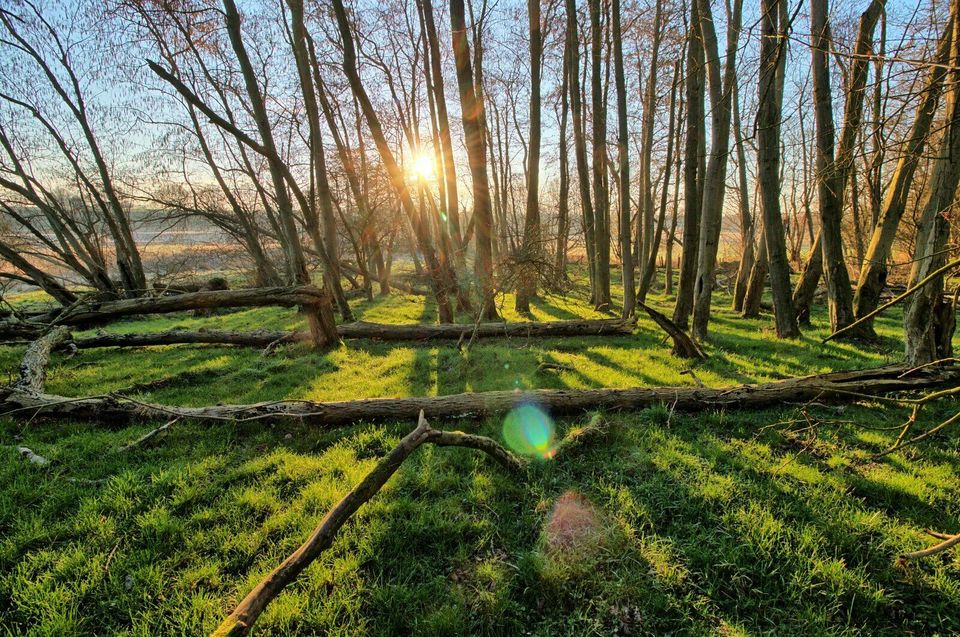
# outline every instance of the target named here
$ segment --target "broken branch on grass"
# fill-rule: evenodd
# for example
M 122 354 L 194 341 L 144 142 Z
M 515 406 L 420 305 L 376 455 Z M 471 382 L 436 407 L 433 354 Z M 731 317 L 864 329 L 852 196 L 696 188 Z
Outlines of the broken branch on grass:
M 521 472 L 524 464 L 496 442 L 488 438 L 456 432 L 432 430 L 421 410 L 417 427 L 400 441 L 372 470 L 331 509 L 303 544 L 281 564 L 256 585 L 213 634 L 218 637 L 247 635 L 268 604 L 310 564 L 332 545 L 337 533 L 357 510 L 376 495 L 407 458 L 422 444 L 431 443 L 443 446 L 462 446 L 483 451 L 512 472 Z
M 946 538 L 944 541 L 922 550 L 908 553 L 902 555 L 900 559 L 907 560 L 914 560 L 934 555 L 947 550 L 960 543 L 960 534 L 952 536 L 947 536 L 943 534 L 935 534 L 929 531 L 927 532 L 939 538 L 942 537 Z
M 168 422 L 152 430 L 135 440 L 121 448 L 121 451 L 125 452 L 138 447 L 143 446 L 146 442 L 168 430 L 178 422 L 181 419 L 179 417 L 168 421 Z

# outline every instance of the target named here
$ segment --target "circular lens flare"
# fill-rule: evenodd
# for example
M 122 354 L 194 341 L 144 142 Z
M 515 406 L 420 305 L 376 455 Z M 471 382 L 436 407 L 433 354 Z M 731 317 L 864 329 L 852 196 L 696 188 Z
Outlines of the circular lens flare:
M 503 426 L 503 436 L 506 443 L 512 450 L 520 454 L 548 459 L 553 457 L 556 449 L 555 429 L 551 418 L 542 408 L 535 404 L 526 401 L 516 406 L 507 414 Z

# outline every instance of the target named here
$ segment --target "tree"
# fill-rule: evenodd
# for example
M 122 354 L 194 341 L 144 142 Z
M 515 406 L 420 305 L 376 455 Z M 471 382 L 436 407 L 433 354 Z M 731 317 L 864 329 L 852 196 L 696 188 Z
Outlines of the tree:
M 761 6 L 761 27 L 759 93 L 757 120 L 758 185 L 763 216 L 763 232 L 765 252 L 756 262 L 769 268 L 776 323 L 776 331 L 779 338 L 795 338 L 800 335 L 790 294 L 789 265 L 787 260 L 785 235 L 779 201 L 780 125 L 782 117 L 783 79 L 786 51 L 784 35 L 787 29 L 785 0 L 763 0 Z M 759 273 L 751 287 L 762 285 L 762 275 Z M 755 302 L 759 304 L 759 293 L 754 293 Z
M 731 105 L 734 93 L 732 86 L 735 81 L 737 44 L 739 37 L 742 8 L 742 0 L 734 0 L 727 27 L 726 55 L 723 74 L 721 78 L 718 46 L 709 0 L 701 0 L 700 12 L 701 34 L 707 55 L 706 61 L 711 101 L 711 126 L 712 136 L 710 158 L 704 178 L 702 195 L 698 270 L 695 288 L 692 333 L 695 338 L 703 340 L 707 335 L 722 220 L 722 212 L 725 193 L 731 112 Z
M 594 207 L 595 273 L 595 286 L 593 303 L 598 310 L 607 310 L 610 306 L 610 222 L 609 197 L 607 181 L 606 114 L 605 93 L 602 80 L 602 59 L 603 31 L 601 17 L 601 0 L 588 0 L 591 25 L 591 83 L 593 147 L 592 158 Z
M 541 261 L 542 246 L 540 220 L 539 188 L 541 131 L 541 81 L 543 41 L 540 12 L 540 0 L 528 0 L 528 13 L 530 48 L 530 79 L 529 136 L 527 156 L 527 194 L 523 241 L 519 267 L 519 279 L 516 297 L 516 311 L 530 313 L 530 298 L 536 295 L 538 265 Z
M 906 210 L 914 177 L 928 139 L 949 63 L 950 45 L 953 39 L 952 20 L 946 26 L 941 36 L 913 122 L 906 138 L 906 147 L 899 158 L 893 175 L 890 180 L 879 216 L 875 221 L 874 227 L 861 269 L 854 297 L 854 310 L 858 320 L 876 309 L 887 278 L 887 264 L 901 220 Z M 872 319 L 863 325 L 869 334 L 872 330 Z
M 816 134 L 818 201 L 821 225 L 821 254 L 827 286 L 829 311 L 832 332 L 852 324 L 854 319 L 849 275 L 844 257 L 841 224 L 845 186 L 853 165 L 854 142 L 860 126 L 868 63 L 865 54 L 870 45 L 874 28 L 884 5 L 883 0 L 874 0 L 861 17 L 856 46 L 856 57 L 853 61 L 846 93 L 845 118 L 839 144 L 834 158 L 834 131 L 828 54 L 830 45 L 827 0 L 811 0 L 811 53 Z M 861 331 L 848 331 L 847 336 L 863 335 Z
M 699 5 L 699 0 L 692 0 L 690 7 L 689 25 L 687 29 L 686 74 L 685 88 L 686 96 L 686 134 L 684 150 L 684 211 L 682 249 L 677 296 L 672 320 L 682 329 L 686 329 L 693 308 L 694 288 L 698 259 L 702 194 L 702 178 L 705 171 L 703 164 L 705 155 L 703 148 L 705 143 L 703 127 L 704 107 L 704 58 Z
M 353 93 L 359 104 L 381 159 L 390 177 L 390 181 L 400 201 L 400 205 L 412 225 L 418 246 L 426 261 L 432 289 L 437 302 L 440 323 L 453 322 L 453 311 L 449 301 L 450 282 L 445 278 L 441 263 L 439 262 L 429 230 L 421 214 L 417 211 L 404 179 L 404 175 L 387 142 L 379 118 L 362 83 L 357 69 L 356 52 L 350 25 L 342 0 L 333 0 L 334 12 L 342 46 L 342 67 Z
M 628 118 L 627 113 L 627 98 L 623 54 L 620 0 L 613 0 L 612 9 L 612 23 L 617 109 L 618 134 L 619 186 L 619 226 L 624 297 L 622 315 L 625 318 L 633 315 L 636 302 L 636 294 L 631 246 L 630 179 Z M 660 3 L 657 2 L 657 15 L 660 16 Z
M 960 105 L 960 0 L 952 0 L 950 17 L 952 29 L 949 75 L 946 81 L 947 89 L 946 123 L 933 166 L 926 197 L 922 205 L 910 282 L 912 287 L 941 269 L 947 261 L 947 246 L 950 234 L 950 220 L 947 215 L 955 205 L 960 174 Z M 956 324 L 956 310 L 952 303 L 943 299 L 944 285 L 944 273 L 935 276 L 910 298 L 904 317 L 906 361 L 909 365 L 917 366 L 952 357 L 952 339 Z
M 481 316 L 489 321 L 499 318 L 495 303 L 494 292 L 492 250 L 492 219 L 490 193 L 487 172 L 484 127 L 484 103 L 477 94 L 466 30 L 464 6 L 463 0 L 450 0 L 450 15 L 452 42 L 456 66 L 458 89 L 460 94 L 462 118 L 473 187 L 474 209 L 473 214 L 477 246 L 476 272 L 481 291 Z

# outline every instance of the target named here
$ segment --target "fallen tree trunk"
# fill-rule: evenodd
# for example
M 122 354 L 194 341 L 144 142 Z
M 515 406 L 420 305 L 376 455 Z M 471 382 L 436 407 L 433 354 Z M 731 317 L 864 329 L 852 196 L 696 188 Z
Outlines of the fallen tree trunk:
M 408 325 L 359 322 L 337 325 L 339 338 L 393 341 L 406 341 L 458 340 L 472 335 L 476 326 L 477 337 L 532 337 L 537 338 L 579 336 L 619 336 L 632 334 L 635 324 L 632 320 L 610 319 L 539 322 L 497 323 L 482 323 L 477 326 L 450 324 L 431 325 L 415 324 Z M 305 341 L 309 339 L 304 333 L 263 330 L 240 331 L 201 330 L 197 331 L 172 330 L 164 332 L 141 334 L 102 334 L 78 339 L 74 342 L 78 348 L 149 346 L 189 343 L 194 344 L 216 344 L 255 347 L 266 347 L 276 343 Z
M 679 387 L 643 387 L 620 389 L 551 389 L 465 393 L 434 397 L 380 398 L 333 402 L 284 400 L 242 405 L 219 405 L 203 407 L 181 407 L 146 403 L 126 396 L 112 395 L 71 398 L 23 389 L 15 385 L 0 390 L 0 413 L 29 418 L 71 418 L 115 423 L 133 419 L 186 419 L 235 422 L 258 421 L 274 422 L 295 419 L 309 425 L 329 428 L 365 421 L 391 421 L 416 418 L 421 410 L 433 418 L 474 418 L 507 412 L 519 403 L 532 401 L 556 416 L 593 410 L 636 410 L 667 403 L 677 410 L 692 412 L 720 408 L 760 408 L 813 400 L 852 400 L 858 397 L 872 397 L 894 392 L 930 389 L 960 382 L 960 367 L 911 369 L 901 366 L 887 366 L 881 368 L 794 378 L 766 383 L 721 388 Z
M 224 290 L 213 290 L 149 297 L 139 297 L 116 300 L 102 300 L 94 298 L 81 301 L 65 309 L 52 311 L 33 316 L 24 321 L 8 319 L 0 322 L 0 338 L 11 338 L 36 337 L 47 329 L 49 325 L 84 326 L 100 325 L 126 317 L 148 314 L 160 314 L 194 310 L 277 306 L 286 307 L 298 306 L 313 307 L 326 301 L 327 293 L 314 285 Z
M 32 343 L 25 353 L 20 365 L 18 381 L 13 385 L 18 391 L 33 392 L 43 392 L 45 387 L 46 371 L 53 350 L 66 344 L 70 338 L 70 334 L 66 327 L 60 327 L 52 330 Z

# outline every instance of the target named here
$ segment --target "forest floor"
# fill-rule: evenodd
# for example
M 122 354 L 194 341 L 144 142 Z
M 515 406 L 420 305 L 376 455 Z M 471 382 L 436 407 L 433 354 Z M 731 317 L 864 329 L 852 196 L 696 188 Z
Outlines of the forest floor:
M 672 413 L 668 405 L 604 417 L 613 425 L 606 437 L 565 458 L 535 461 L 524 484 L 468 449 L 421 448 L 338 536 L 333 546 L 267 609 L 254 631 L 260 635 L 856 635 L 960 635 L 960 551 L 905 565 L 896 556 L 932 543 L 923 529 L 960 532 L 960 436 L 957 431 L 874 462 L 869 455 L 891 445 L 908 409 L 867 402 L 847 406 L 789 405 L 762 411 L 723 410 L 695 415 Z M 155 426 L 0 420 L 0 635 L 198 635 L 210 632 L 254 584 L 300 544 L 329 508 L 416 423 L 362 424 L 327 432 L 297 424 L 178 423 L 152 445 L 131 451 L 118 450 Z M 258 350 L 201 346 L 82 351 L 71 359 L 55 354 L 48 379 L 49 392 L 71 396 L 130 390 L 153 402 L 186 405 L 250 402 L 285 398 L 327 400 L 512 389 L 734 384 L 885 364 L 901 358 L 899 309 L 879 320 L 880 343 L 867 347 L 819 340 L 829 332 L 822 307 L 800 341 L 777 341 L 770 316 L 745 321 L 729 310 L 729 296 L 717 293 L 707 360 L 694 366 L 672 357 L 660 331 L 643 315 L 633 337 L 480 340 L 465 354 L 453 345 L 352 341 L 324 354 L 291 344 L 264 358 Z M 144 332 L 178 327 L 293 328 L 301 323 L 293 310 L 256 309 L 201 318 L 183 315 L 117 323 L 107 330 Z M 436 309 L 421 297 L 397 295 L 352 304 L 359 319 L 387 322 L 433 322 Z M 582 290 L 569 297 L 545 297 L 534 304 L 533 319 L 544 320 L 599 316 L 580 301 Z M 571 505 L 596 531 L 574 542 L 557 541 L 557 519 Z M 432 422 L 436 428 L 466 429 L 501 439 L 502 417 L 478 422 Z M 24 347 L 0 347 L 0 375 L 13 379 Z M 948 401 L 924 413 L 922 424 L 934 423 L 960 406 Z M 17 457 L 20 444 L 53 461 L 49 467 L 35 466 Z M 588 420 L 585 414 L 556 422 L 558 436 Z M 650 304 L 667 312 L 673 301 L 655 293 Z M 539 371 L 542 362 L 561 363 L 571 369 Z M 508 295 L 503 314 L 519 321 Z

